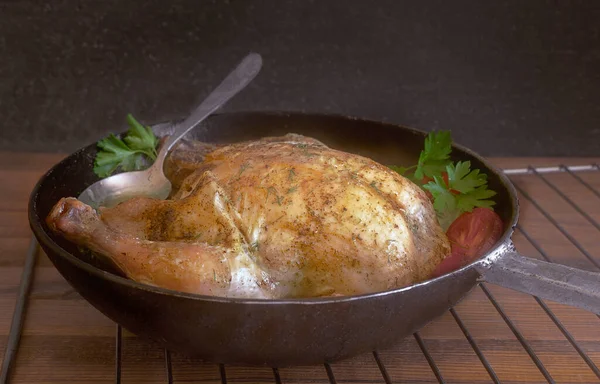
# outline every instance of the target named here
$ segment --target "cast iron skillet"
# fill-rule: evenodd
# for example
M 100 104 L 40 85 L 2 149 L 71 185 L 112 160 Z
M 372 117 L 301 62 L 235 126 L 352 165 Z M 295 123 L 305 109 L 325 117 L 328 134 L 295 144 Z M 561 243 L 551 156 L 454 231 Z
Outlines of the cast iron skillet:
M 101 312 L 133 333 L 153 339 L 167 348 L 214 362 L 274 366 L 305 365 L 337 360 L 389 346 L 441 315 L 460 300 L 481 280 L 600 313 L 600 275 L 519 256 L 512 245 L 511 236 L 518 219 L 518 203 L 514 187 L 504 175 L 476 154 L 457 145 L 453 151 L 455 159 L 468 160 L 488 174 L 490 187 L 498 192 L 496 210 L 505 223 L 503 236 L 490 252 L 474 263 L 447 275 L 405 288 L 352 297 L 275 300 L 232 299 L 186 294 L 144 285 L 124 278 L 113 269 L 64 240 L 51 234 L 44 221 L 51 208 L 61 197 L 75 196 L 98 179 L 91 170 L 96 146 L 92 144 L 75 152 L 48 171 L 38 182 L 29 199 L 29 217 L 31 228 L 42 247 L 60 273 L 87 300 Z M 414 164 L 423 145 L 424 132 L 389 124 L 339 116 L 291 113 L 248 112 L 216 115 L 188 135 L 203 141 L 225 143 L 293 132 L 318 138 L 331 147 L 367 156 L 383 164 Z M 153 127 L 159 136 L 169 132 L 170 123 Z

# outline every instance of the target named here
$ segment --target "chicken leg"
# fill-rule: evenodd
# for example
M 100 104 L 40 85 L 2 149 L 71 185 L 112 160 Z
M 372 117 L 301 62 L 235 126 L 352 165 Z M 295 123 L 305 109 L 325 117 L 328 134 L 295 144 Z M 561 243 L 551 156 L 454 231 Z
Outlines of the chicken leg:
M 134 281 L 184 292 L 219 296 L 265 298 L 272 297 L 272 288 L 267 275 L 257 268 L 240 243 L 231 244 L 227 247 L 211 245 L 204 243 L 195 243 L 143 240 L 114 230 L 102 221 L 93 208 L 73 198 L 62 198 L 49 215 L 47 222 L 51 229 L 71 241 L 82 242 L 92 251 L 102 255 L 109 255 L 112 262 Z

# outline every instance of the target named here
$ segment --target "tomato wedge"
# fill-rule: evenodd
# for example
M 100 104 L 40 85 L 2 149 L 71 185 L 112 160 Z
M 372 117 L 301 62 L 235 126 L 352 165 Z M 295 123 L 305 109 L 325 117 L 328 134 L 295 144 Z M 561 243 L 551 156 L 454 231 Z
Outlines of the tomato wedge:
M 501 218 L 492 209 L 479 207 L 470 212 L 466 212 L 462 214 L 451 224 L 446 233 L 451 245 L 451 254 L 444 259 L 438 266 L 434 272 L 432 277 L 437 277 L 462 267 L 477 259 L 484 254 L 498 241 L 502 234 L 503 230 L 503 224 Z

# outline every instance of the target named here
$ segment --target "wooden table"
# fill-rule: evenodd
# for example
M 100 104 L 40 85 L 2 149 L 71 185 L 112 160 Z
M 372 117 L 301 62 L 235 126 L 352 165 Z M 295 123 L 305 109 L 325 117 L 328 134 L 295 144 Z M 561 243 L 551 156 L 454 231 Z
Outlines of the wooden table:
M 158 346 L 120 330 L 116 325 L 93 308 L 70 288 L 44 255 L 40 254 L 37 259 L 26 309 L 22 336 L 12 369 L 11 383 L 121 382 L 126 383 L 218 383 L 222 382 L 269 383 L 390 383 L 488 383 L 492 382 L 515 383 L 600 383 L 600 318 L 592 313 L 546 301 L 488 284 L 482 285 L 459 305 L 444 316 L 392 348 L 327 365 L 280 369 L 221 366 L 195 361 L 175 353 L 167 353 Z M 600 170 L 544 173 L 543 177 L 532 173 L 510 176 L 521 190 L 521 224 L 514 237 L 518 250 L 527 255 L 590 270 L 598 270 L 600 261 Z M 0 333 L 0 359 L 4 355 L 25 258 L 30 245 L 31 235 L 26 216 L 26 204 L 33 185 L 44 171 L 63 156 L 57 155 L 9 153 L 0 153 Z M 532 166 L 579 165 L 600 163 L 600 159 L 581 158 L 492 159 L 494 163 L 505 169 Z

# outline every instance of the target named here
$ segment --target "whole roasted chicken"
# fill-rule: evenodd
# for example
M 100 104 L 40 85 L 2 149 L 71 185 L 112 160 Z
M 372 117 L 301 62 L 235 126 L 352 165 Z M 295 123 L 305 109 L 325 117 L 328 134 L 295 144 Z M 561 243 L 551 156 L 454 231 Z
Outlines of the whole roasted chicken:
M 419 187 L 390 169 L 367 158 L 333 149 L 314 139 L 293 134 L 219 146 L 195 142 L 182 143 L 170 156 L 166 165 L 167 175 L 173 183 L 174 191 L 168 200 L 135 197 L 112 208 L 100 208 L 98 212 L 74 198 L 63 198 L 54 207 L 46 219 L 51 230 L 75 243 L 107 257 L 131 280 L 179 291 L 217 296 L 253 298 L 282 298 L 355 295 L 401 287 L 428 279 L 435 268 L 451 251 L 448 239 L 438 223 L 430 200 Z

